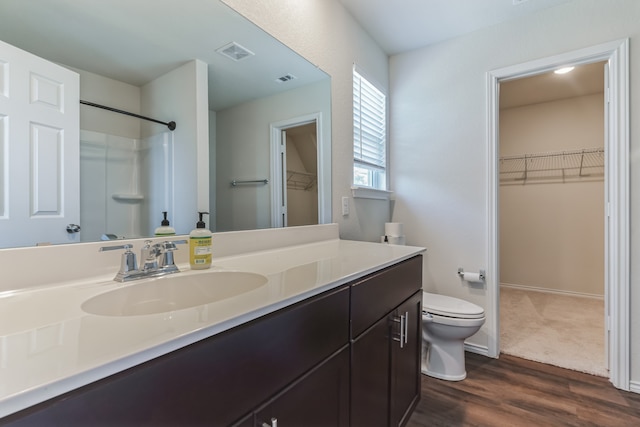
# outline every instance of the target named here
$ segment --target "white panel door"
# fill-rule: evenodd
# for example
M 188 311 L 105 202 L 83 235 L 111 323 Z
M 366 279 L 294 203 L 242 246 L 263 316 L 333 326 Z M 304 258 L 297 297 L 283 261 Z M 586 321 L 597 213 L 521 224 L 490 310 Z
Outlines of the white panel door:
M 74 72 L 0 41 L 0 248 L 35 245 L 39 243 L 67 243 L 80 241 L 79 232 L 68 232 L 68 225 L 80 224 L 79 194 L 79 75 Z

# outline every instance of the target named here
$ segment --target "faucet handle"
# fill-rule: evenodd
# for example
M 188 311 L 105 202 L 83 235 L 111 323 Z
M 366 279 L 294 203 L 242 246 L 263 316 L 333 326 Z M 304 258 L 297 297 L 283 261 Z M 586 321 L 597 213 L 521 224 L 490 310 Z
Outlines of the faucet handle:
M 158 244 L 163 248 L 164 251 L 172 251 L 177 250 L 176 244 L 188 244 L 187 240 L 175 240 L 173 241 L 164 241 Z
M 116 276 L 116 280 L 122 281 L 121 279 L 125 276 L 133 271 L 138 270 L 136 256 L 131 250 L 133 246 L 130 244 L 126 244 L 122 245 L 117 245 L 100 247 L 99 252 L 115 250 L 124 249 L 125 251 L 122 256 L 120 269 Z
M 187 240 L 176 240 L 172 241 L 165 241 L 158 244 L 163 248 L 162 255 L 160 259 L 160 268 L 162 268 L 166 271 L 170 271 L 175 272 L 179 271 L 175 264 L 174 260 L 173 251 L 177 250 L 176 244 L 188 244 Z

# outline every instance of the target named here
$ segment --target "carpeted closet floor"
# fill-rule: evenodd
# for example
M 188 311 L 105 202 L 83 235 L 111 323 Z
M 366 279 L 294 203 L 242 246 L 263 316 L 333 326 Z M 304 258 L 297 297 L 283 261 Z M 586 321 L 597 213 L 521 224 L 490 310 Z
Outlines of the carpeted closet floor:
M 604 303 L 602 299 L 525 290 L 502 286 L 500 290 L 500 328 L 501 352 L 526 359 L 584 372 L 595 375 L 608 377 L 608 372 L 605 368 L 604 327 Z

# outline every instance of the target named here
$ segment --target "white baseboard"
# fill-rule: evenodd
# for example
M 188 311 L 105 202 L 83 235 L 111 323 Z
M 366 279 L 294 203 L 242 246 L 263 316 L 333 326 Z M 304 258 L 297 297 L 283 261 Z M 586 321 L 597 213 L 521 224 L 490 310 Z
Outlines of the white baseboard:
M 636 393 L 640 394 L 640 382 L 636 381 L 630 381 L 630 391 Z
M 539 287 L 506 283 L 500 283 L 501 287 L 531 291 L 556 294 L 560 295 L 573 296 L 585 297 L 597 299 L 604 300 L 604 295 L 593 294 L 562 290 Z
M 488 357 L 488 347 L 484 346 L 480 346 L 475 344 L 465 342 L 464 347 L 465 347 L 465 351 L 467 351 L 478 354 L 483 355 Z

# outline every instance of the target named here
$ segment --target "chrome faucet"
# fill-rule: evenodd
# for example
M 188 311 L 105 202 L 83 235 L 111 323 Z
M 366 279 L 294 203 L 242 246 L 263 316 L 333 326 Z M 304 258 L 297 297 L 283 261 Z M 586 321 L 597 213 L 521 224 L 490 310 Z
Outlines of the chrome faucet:
M 155 277 L 178 272 L 180 272 L 174 262 L 173 251 L 177 250 L 176 244 L 186 244 L 187 240 L 164 241 L 152 245 L 152 240 L 147 240 L 141 250 L 141 259 L 143 264 L 139 270 L 135 253 L 132 252 L 132 244 L 127 244 L 101 247 L 99 251 L 107 251 L 124 249 L 125 251 L 122 256 L 120 269 L 113 280 L 123 282 L 150 277 Z

